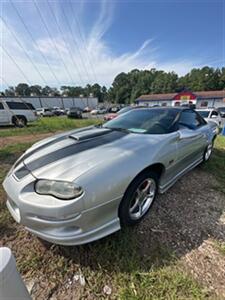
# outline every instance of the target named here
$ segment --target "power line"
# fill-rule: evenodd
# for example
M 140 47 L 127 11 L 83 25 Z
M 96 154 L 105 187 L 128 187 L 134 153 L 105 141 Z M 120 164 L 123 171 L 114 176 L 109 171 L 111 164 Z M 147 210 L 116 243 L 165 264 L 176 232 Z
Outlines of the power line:
M 73 6 L 71 2 L 71 0 L 69 0 L 69 2 L 71 9 L 73 12 L 73 14 L 75 18 L 76 23 L 80 37 L 86 50 L 87 57 L 89 62 L 89 64 L 93 73 L 94 77 L 96 81 L 97 83 L 98 81 L 94 68 L 94 67 L 92 63 L 91 57 L 89 55 L 88 48 L 87 48 L 85 40 L 82 32 L 81 29 L 77 16 L 74 10 Z
M 68 76 L 69 80 L 71 80 L 71 84 L 73 81 L 72 77 L 64 61 L 60 52 L 57 47 L 51 34 L 49 29 L 48 28 L 47 23 L 46 23 L 39 7 L 38 6 L 38 5 L 35 0 L 33 2 L 36 8 L 41 20 L 42 20 L 42 24 L 43 23 L 46 30 L 55 49 L 59 57 L 60 57 L 63 64 L 66 72 Z
M 61 27 L 60 27 L 54 12 L 52 9 L 51 4 L 50 6 L 49 0 L 46 1 L 46 2 L 48 5 L 52 15 L 58 28 L 58 29 L 61 34 L 63 40 L 65 44 L 66 45 L 68 44 L 67 43 L 64 38 L 64 35 L 61 29 Z M 66 46 L 68 53 L 69 53 L 71 60 L 73 63 L 76 70 L 77 68 L 77 72 L 81 82 L 83 82 L 84 85 L 84 82 L 79 72 L 79 70 L 76 63 L 73 58 L 73 56 L 71 52 L 70 46 L 68 47 Z
M 5 48 L 1 45 L 1 46 L 3 50 L 6 54 L 12 61 L 17 67 L 23 75 L 27 82 L 31 85 L 32 85 L 25 73 L 23 71 L 14 59 Z
M 48 85 L 47 81 L 45 79 L 38 68 L 34 63 L 30 56 L 29 55 L 26 50 L 17 37 L 7 24 L 3 18 L 1 16 L 1 19 L 4 23 L 7 28 L 18 44 L 23 50 L 26 56 L 39 75 L 43 81 L 45 85 Z
M 87 74 L 88 80 L 91 81 L 91 79 L 89 75 L 89 73 L 87 69 L 82 56 L 79 48 L 79 44 L 78 46 L 77 43 L 74 37 L 74 35 L 71 25 L 70 27 L 70 22 L 69 22 L 67 17 L 63 8 L 62 7 L 62 12 L 66 22 L 68 28 L 72 37 L 72 38 L 75 48 L 77 48 L 78 53 L 80 57 L 81 62 L 85 71 Z
M 56 81 L 59 85 L 60 87 L 61 83 L 59 79 L 58 79 L 53 70 L 44 54 L 42 52 L 39 46 L 35 40 L 31 32 L 28 28 L 26 24 L 23 19 L 18 10 L 12 1 L 13 0 L 9 0 L 12 6 L 16 12 L 16 13 L 26 30 L 31 39 L 36 46 L 38 48 L 41 55 L 43 59 L 48 66 L 51 73 L 55 79 Z

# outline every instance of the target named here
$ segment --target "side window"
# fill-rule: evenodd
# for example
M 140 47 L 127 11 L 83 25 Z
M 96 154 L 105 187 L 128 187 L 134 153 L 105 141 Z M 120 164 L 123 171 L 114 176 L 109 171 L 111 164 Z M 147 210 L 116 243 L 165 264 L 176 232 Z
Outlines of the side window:
M 4 107 L 2 103 L 0 103 L 0 110 L 4 110 Z
M 212 111 L 211 116 L 211 117 L 214 116 L 218 116 L 218 112 L 216 111 Z
M 190 110 L 186 110 L 182 112 L 180 118 L 179 123 L 181 126 L 185 126 L 191 129 L 195 129 L 200 126 L 204 124 L 201 119 L 194 111 Z
M 28 110 L 29 108 L 30 107 L 26 106 L 27 105 L 21 102 L 14 102 L 8 101 L 6 102 L 9 108 L 9 109 L 18 110 Z

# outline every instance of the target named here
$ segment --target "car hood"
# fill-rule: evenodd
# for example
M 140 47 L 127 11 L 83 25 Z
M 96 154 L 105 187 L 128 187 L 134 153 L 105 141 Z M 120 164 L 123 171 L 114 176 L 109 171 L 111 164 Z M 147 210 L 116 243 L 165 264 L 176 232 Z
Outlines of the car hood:
M 42 178 L 66 180 L 73 180 L 91 169 L 96 167 L 103 163 L 105 163 L 117 159 L 123 155 L 127 155 L 132 153 L 136 153 L 140 148 L 144 147 L 143 139 L 145 139 L 145 135 L 121 132 L 122 131 L 113 131 L 109 129 L 103 128 L 88 127 L 80 130 L 71 131 L 66 133 L 49 138 L 35 144 L 25 153 L 21 159 L 28 170 L 37 178 Z M 155 138 L 150 139 L 151 143 L 155 143 L 156 142 Z

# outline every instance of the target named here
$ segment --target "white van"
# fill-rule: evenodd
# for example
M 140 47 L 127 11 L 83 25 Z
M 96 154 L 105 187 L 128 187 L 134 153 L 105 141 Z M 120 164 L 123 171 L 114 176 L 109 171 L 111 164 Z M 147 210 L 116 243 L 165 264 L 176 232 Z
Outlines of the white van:
M 23 127 L 27 125 L 27 122 L 32 122 L 38 119 L 35 113 L 35 109 L 32 104 L 24 102 L 12 100 L 2 99 L 0 99 L 0 126 L 3 125 L 14 125 L 17 127 Z

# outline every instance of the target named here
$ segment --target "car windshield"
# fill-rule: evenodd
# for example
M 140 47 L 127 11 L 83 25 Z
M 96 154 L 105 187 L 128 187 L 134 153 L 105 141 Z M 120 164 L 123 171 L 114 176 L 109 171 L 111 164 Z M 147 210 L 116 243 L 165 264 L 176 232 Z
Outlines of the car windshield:
M 217 109 L 220 111 L 225 112 L 225 107 L 221 107 Z
M 122 114 L 129 111 L 130 109 L 131 111 L 131 107 L 126 107 L 122 108 L 121 110 L 119 110 L 118 114 Z
M 104 128 L 108 128 L 114 130 L 123 130 L 135 133 L 161 134 L 172 132 L 174 127 L 174 122 L 178 113 L 177 109 L 158 109 L 138 109 L 132 110 L 126 113 L 121 115 L 114 119 L 108 122 L 103 125 Z
M 203 111 L 205 110 L 199 111 L 200 110 L 196 111 L 204 118 L 208 118 L 209 114 L 209 111 Z

